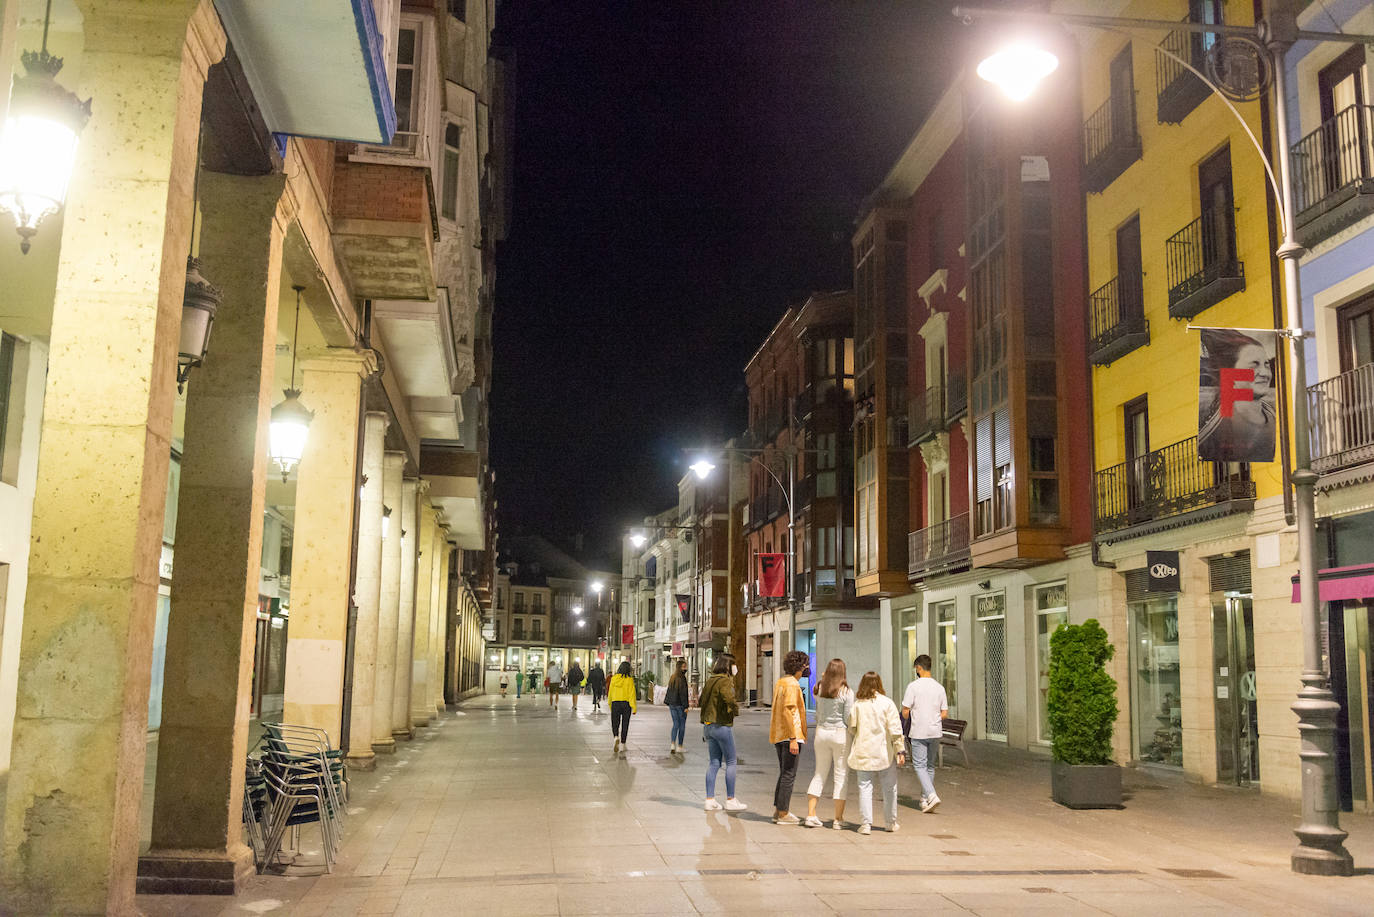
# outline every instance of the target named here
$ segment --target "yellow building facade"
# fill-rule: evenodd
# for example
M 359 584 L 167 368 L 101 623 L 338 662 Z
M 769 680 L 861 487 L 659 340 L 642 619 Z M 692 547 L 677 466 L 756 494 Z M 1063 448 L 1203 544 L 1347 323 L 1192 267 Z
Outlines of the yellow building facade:
M 1249 464 L 1205 462 L 1197 457 L 1200 333 L 1191 326 L 1255 329 L 1282 327 L 1272 198 L 1260 151 L 1272 117 L 1267 101 L 1234 102 L 1234 112 L 1181 62 L 1203 72 L 1212 37 L 1184 30 L 1132 35 L 1085 29 L 1075 33 L 1081 57 L 1094 466 L 1094 549 L 1098 562 L 1099 617 L 1112 634 L 1121 711 L 1116 738 L 1118 760 L 1180 770 L 1193 781 L 1251 786 L 1294 798 L 1301 792 L 1296 721 L 1292 712 L 1301 660 L 1297 606 L 1292 604 L 1290 578 L 1296 570 L 1296 532 L 1285 509 L 1284 474 L 1287 396 L 1277 391 L 1274 462 Z M 1250 6 L 1210 0 L 1111 4 L 1114 16 L 1251 25 Z M 1153 591 L 1148 567 L 1162 561 L 1155 551 L 1177 552 L 1177 591 Z M 1103 13 L 1099 4 L 1057 3 L 1055 11 Z M 1281 356 L 1271 363 L 1274 389 L 1282 387 Z

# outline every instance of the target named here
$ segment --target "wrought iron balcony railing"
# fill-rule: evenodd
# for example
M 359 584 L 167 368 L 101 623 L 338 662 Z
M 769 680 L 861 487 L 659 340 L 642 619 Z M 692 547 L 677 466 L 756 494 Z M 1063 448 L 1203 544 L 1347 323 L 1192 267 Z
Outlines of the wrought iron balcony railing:
M 1374 364 L 1367 364 L 1311 386 L 1308 390 L 1312 462 L 1313 470 L 1321 475 L 1374 460 Z
M 1374 106 L 1352 104 L 1304 137 L 1291 148 L 1294 177 L 1295 230 L 1303 245 L 1311 245 L 1356 222 L 1374 211 Z
M 1234 212 L 1231 208 L 1205 207 L 1200 216 L 1166 240 L 1165 246 L 1169 293 L 1169 312 L 1172 317 L 1188 319 L 1229 296 L 1245 289 L 1244 265 L 1236 257 L 1237 245 Z
M 1196 437 L 1192 437 L 1098 472 L 1094 476 L 1095 531 L 1101 534 L 1210 507 L 1233 508 L 1239 512 L 1252 504 L 1255 497 L 1255 486 L 1245 465 L 1227 465 L 1198 458 Z
M 1132 163 L 1141 157 L 1141 141 L 1136 128 L 1134 98 L 1127 95 L 1127 104 L 1115 104 L 1110 97 L 1084 122 L 1084 157 L 1083 180 L 1085 189 L 1090 192 L 1101 192 Z
M 967 414 L 968 408 L 968 400 L 967 381 L 965 373 L 962 369 L 952 369 L 947 372 L 946 385 L 946 403 L 945 407 L 947 424 L 951 424 Z
M 914 445 L 932 438 L 947 428 L 945 390 L 943 386 L 937 385 L 928 386 L 922 393 L 913 396 L 908 404 L 909 420 L 908 432 L 910 444 Z
M 1091 361 L 1097 365 L 1107 365 L 1130 351 L 1149 343 L 1149 327 L 1143 313 L 1143 280 L 1139 275 L 1128 277 L 1115 277 L 1090 295 L 1091 334 L 1089 349 Z
M 909 550 L 908 565 L 909 579 L 913 580 L 968 565 L 970 556 L 969 515 L 965 513 L 909 534 Z
M 1192 72 L 1171 57 L 1156 51 L 1157 120 L 1161 123 L 1179 123 L 1211 93 L 1208 87 Z M 1171 33 L 1160 43 L 1160 47 L 1188 62 L 1193 68 L 1205 72 L 1205 52 L 1212 38 L 1201 33 L 1180 30 Z M 1184 23 L 1192 20 L 1188 17 L 1184 17 Z

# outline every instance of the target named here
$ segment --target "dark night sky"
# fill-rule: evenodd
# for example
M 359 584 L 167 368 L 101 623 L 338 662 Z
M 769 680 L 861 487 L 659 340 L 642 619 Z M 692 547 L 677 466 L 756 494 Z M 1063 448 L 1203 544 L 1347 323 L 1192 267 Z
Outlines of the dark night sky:
M 672 504 L 687 461 L 683 448 L 737 434 L 744 424 L 743 367 L 787 306 L 811 290 L 849 287 L 849 239 L 861 206 L 904 148 L 956 64 L 961 28 L 948 13 L 949 0 L 674 0 L 509 0 L 503 9 L 497 41 L 516 50 L 513 229 L 498 253 L 491 439 L 501 531 L 546 534 L 560 541 L 585 531 L 589 551 L 618 557 L 618 532 L 627 525 Z

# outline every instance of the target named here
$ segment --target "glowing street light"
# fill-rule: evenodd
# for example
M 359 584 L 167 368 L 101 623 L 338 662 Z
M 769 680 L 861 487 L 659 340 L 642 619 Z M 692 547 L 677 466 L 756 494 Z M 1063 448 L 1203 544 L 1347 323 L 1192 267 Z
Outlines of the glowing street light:
M 604 583 L 598 580 L 590 582 L 590 587 L 594 593 L 595 593 L 599 596 L 604 588 Z
M 641 530 L 635 530 L 629 535 L 629 539 L 633 547 L 637 549 L 643 548 L 647 541 L 647 535 Z
M 1024 101 L 1034 93 L 1040 82 L 1058 69 L 1059 59 L 1054 53 L 1029 41 L 1019 40 L 1004 45 L 979 63 L 975 71 L 980 78 L 997 86 L 1009 98 L 1017 102 Z
M 715 464 L 704 458 L 698 460 L 688 467 L 696 474 L 698 479 L 703 481 L 707 479 L 715 469 Z

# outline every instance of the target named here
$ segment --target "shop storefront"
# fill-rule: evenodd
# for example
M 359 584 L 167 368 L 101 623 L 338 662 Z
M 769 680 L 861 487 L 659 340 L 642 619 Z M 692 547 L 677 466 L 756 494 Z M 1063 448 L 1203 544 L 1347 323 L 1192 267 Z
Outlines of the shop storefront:
M 1041 744 L 1050 744 L 1051 732 L 1048 722 L 1048 706 L 1050 639 L 1059 626 L 1068 622 L 1068 606 L 1067 583 L 1061 582 L 1035 587 L 1034 594 L 1035 630 L 1036 638 L 1035 658 L 1036 670 L 1036 723 L 1035 740 Z
M 1007 685 L 1006 596 L 1005 591 L 974 596 L 974 605 L 978 642 L 981 649 L 983 683 L 982 738 L 1006 742 L 1008 732 Z
M 1126 573 L 1130 655 L 1130 691 L 1132 754 L 1137 761 L 1179 768 L 1183 766 L 1182 686 L 1179 645 L 1179 600 L 1177 594 L 1148 593 L 1146 571 L 1142 569 Z

